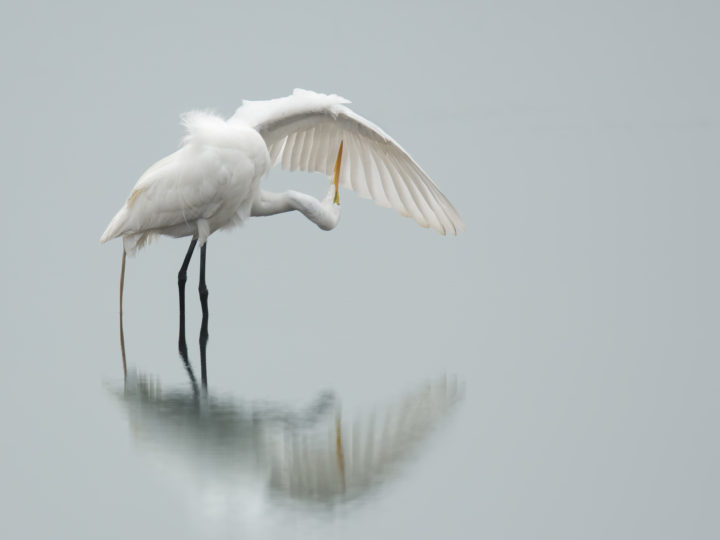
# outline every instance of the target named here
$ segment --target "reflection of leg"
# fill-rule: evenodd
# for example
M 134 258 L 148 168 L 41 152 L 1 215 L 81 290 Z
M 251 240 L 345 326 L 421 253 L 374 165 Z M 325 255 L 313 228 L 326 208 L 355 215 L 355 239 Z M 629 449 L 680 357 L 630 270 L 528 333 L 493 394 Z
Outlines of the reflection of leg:
M 193 238 L 185 257 L 178 275 L 179 303 L 180 310 L 179 319 L 179 337 L 178 341 L 179 351 L 185 361 L 187 362 L 187 349 L 185 335 L 185 285 L 187 278 L 187 269 L 193 253 L 197 240 L 198 239 Z
M 208 306 L 207 302 L 208 296 L 208 291 L 205 280 L 206 247 L 208 243 L 204 243 L 201 249 L 200 276 L 199 291 L 203 315 L 202 320 L 200 335 L 201 363 L 201 376 L 203 387 L 207 388 L 206 350 L 208 338 Z

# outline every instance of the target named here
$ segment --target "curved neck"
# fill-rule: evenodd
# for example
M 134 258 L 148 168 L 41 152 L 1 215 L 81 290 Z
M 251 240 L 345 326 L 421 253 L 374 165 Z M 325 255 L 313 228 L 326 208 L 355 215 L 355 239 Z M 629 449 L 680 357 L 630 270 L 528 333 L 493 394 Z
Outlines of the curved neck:
M 261 190 L 252 207 L 251 213 L 252 217 L 268 216 L 295 210 L 299 211 L 308 219 L 324 230 L 330 230 L 336 227 L 339 220 L 339 205 L 333 204 L 332 200 L 334 193 L 334 185 L 324 199 L 320 201 L 309 195 L 295 191 L 289 191 L 281 193 L 277 193 Z

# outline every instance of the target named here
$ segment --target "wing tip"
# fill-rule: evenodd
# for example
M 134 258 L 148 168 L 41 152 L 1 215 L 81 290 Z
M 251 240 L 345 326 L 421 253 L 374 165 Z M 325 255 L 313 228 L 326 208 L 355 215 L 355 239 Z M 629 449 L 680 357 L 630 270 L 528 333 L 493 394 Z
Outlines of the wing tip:
M 453 230 L 452 232 L 453 236 L 457 236 L 464 232 L 465 232 L 466 228 L 464 223 L 460 220 L 459 220 L 451 222 L 453 226 Z
M 450 226 L 444 225 L 440 225 L 439 227 L 433 226 L 432 228 L 437 232 L 443 236 L 458 236 L 465 231 L 465 224 L 461 221 L 451 221 Z M 423 225 L 420 223 L 422 226 L 427 227 L 427 225 Z

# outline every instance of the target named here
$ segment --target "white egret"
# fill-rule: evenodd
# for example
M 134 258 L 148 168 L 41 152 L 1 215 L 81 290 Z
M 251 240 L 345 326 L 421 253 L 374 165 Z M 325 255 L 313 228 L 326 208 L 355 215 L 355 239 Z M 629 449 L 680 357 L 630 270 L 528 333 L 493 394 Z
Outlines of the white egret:
M 123 237 L 123 250 L 120 295 L 120 321 L 122 334 L 122 293 L 126 253 L 133 254 L 157 234 L 193 238 L 178 274 L 180 310 L 179 349 L 187 365 L 187 349 L 185 341 L 184 292 L 187 268 L 196 245 L 201 247 L 200 278 L 199 289 L 203 314 L 200 337 L 202 378 L 206 382 L 205 350 L 208 337 L 207 287 L 205 281 L 206 240 L 214 231 L 235 226 L 254 216 L 266 216 L 297 210 L 323 230 L 333 229 L 339 221 L 339 184 L 415 220 L 424 227 L 431 227 L 442 234 L 458 234 L 464 227 L 459 214 L 419 165 L 385 132 L 347 107 L 348 99 L 296 89 L 291 96 L 265 101 L 245 101 L 228 121 L 206 112 L 188 112 L 182 118 L 186 133 L 180 149 L 155 163 L 138 180 L 125 203 L 109 224 L 100 241 L 104 242 L 117 237 Z M 320 200 L 300 192 L 271 193 L 260 188 L 260 181 L 277 162 L 285 169 L 320 172 L 334 177 L 326 197 Z

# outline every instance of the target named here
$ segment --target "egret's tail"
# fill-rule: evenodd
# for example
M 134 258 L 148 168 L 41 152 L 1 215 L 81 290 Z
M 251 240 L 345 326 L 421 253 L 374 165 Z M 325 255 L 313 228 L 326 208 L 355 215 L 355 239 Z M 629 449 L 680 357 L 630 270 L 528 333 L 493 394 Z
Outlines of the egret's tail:
M 125 223 L 127 219 L 127 209 L 125 205 L 113 218 L 100 239 L 100 243 L 104 243 L 112 239 L 122 235 L 125 231 L 124 230 Z
M 123 244 L 125 252 L 132 256 L 135 255 L 138 250 L 149 244 L 155 235 L 149 232 L 144 232 L 142 233 L 123 235 Z
M 148 232 L 133 233 L 128 231 L 127 220 L 127 207 L 123 207 L 114 217 L 103 234 L 100 239 L 100 243 L 104 243 L 115 238 L 122 236 L 124 250 L 127 254 L 132 256 L 140 249 L 149 243 L 155 234 Z

